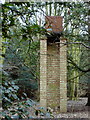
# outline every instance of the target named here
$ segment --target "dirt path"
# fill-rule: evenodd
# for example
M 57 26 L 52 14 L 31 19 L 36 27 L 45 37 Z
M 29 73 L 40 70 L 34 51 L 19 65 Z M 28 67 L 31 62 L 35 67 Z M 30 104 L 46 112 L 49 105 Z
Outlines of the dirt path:
M 67 106 L 67 113 L 56 114 L 55 117 L 56 118 L 85 118 L 90 119 L 90 107 L 86 106 L 85 106 L 87 102 L 87 98 L 80 98 L 78 99 L 80 100 L 76 101 L 69 100 Z

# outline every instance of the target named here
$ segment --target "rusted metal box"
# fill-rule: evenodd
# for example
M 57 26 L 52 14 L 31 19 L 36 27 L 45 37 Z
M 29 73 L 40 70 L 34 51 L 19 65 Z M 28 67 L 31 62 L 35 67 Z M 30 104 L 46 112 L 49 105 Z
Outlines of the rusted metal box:
M 45 21 L 46 19 L 46 26 L 45 27 L 48 32 L 59 33 L 63 31 L 63 25 L 62 27 L 63 18 L 60 16 L 46 16 Z

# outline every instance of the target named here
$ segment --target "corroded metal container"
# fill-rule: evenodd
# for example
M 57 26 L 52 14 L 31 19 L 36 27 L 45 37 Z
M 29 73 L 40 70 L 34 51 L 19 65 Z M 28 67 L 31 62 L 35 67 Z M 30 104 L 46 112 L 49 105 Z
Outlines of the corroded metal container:
M 63 31 L 63 25 L 62 27 L 63 22 L 62 24 L 63 20 L 64 19 L 60 16 L 46 16 L 45 21 L 46 19 L 46 26 L 45 27 L 48 32 L 59 33 Z

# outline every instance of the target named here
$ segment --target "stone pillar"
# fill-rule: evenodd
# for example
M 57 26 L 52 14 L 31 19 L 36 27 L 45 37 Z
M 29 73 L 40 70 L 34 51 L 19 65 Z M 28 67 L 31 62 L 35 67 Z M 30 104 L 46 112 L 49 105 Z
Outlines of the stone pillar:
M 47 92 L 46 94 L 47 88 L 47 39 L 44 38 L 40 40 L 40 104 L 41 106 L 46 108 L 47 106 L 47 99 L 46 101 L 47 97 Z
M 60 42 L 61 42 L 60 47 L 60 112 L 66 112 L 67 110 L 67 46 L 65 45 L 66 41 L 65 39 L 61 39 Z

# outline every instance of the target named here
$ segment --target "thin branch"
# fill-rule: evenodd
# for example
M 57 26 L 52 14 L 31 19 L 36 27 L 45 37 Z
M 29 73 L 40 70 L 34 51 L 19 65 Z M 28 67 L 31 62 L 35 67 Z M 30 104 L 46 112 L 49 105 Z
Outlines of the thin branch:
M 55 43 L 59 44 L 57 43 L 66 45 L 69 44 L 80 44 L 89 49 L 90 49 L 90 46 L 88 46 L 85 44 L 81 42 L 64 42 L 66 43 L 61 42 L 57 42 Z
M 86 72 L 90 72 L 90 68 L 89 68 L 86 70 L 85 70 L 81 68 L 69 57 L 68 58 L 69 61 L 67 62 L 70 63 L 76 67 L 79 71 Z
M 81 42 L 68 42 L 70 43 L 67 42 L 66 44 L 80 44 L 89 49 L 90 49 L 90 46 L 88 46 L 85 44 Z

